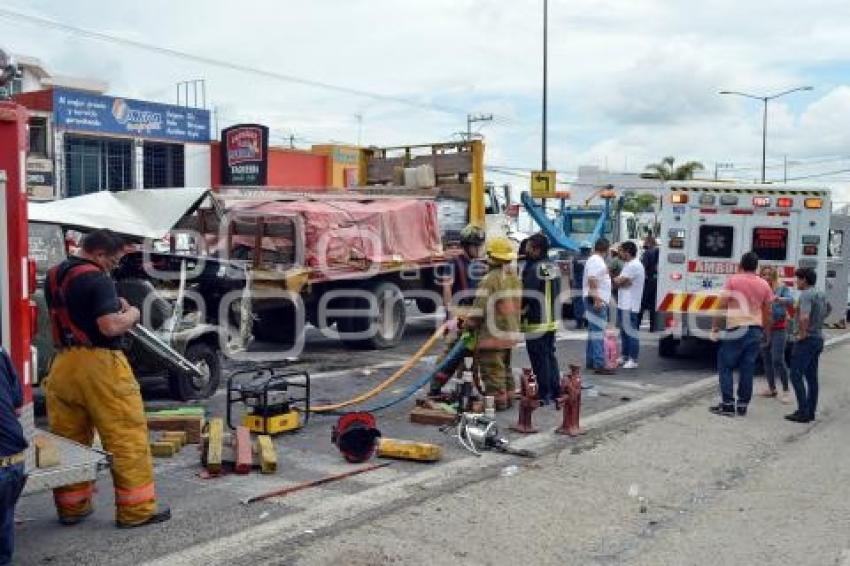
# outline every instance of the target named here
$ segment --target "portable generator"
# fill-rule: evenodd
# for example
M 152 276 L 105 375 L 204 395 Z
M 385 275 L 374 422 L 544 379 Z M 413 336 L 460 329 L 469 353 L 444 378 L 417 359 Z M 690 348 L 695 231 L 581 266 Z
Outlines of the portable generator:
M 270 365 L 234 371 L 228 380 L 227 391 L 227 423 L 231 429 L 235 428 L 233 421 L 233 404 L 242 403 L 246 409 L 240 423 L 254 433 L 272 435 L 299 429 L 308 422 L 310 409 L 310 377 L 308 371 L 293 371 L 279 365 Z M 291 389 L 301 392 L 299 396 L 292 396 Z

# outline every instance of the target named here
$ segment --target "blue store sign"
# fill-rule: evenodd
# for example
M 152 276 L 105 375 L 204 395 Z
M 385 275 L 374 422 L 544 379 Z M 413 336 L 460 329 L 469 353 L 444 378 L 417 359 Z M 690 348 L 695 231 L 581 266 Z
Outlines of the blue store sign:
M 117 134 L 136 137 L 153 138 L 185 142 L 210 142 L 210 112 L 205 110 L 92 94 L 66 89 L 54 89 L 53 94 L 54 121 L 57 128 L 70 130 Z

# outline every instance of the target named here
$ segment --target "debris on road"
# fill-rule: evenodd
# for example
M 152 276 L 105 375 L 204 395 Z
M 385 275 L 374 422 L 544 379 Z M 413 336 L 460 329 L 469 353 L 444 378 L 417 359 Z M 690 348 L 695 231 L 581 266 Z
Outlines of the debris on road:
M 241 500 L 241 504 L 248 504 L 272 498 L 285 496 L 295 492 L 337 481 L 353 476 L 383 468 L 392 464 L 392 462 L 383 462 L 385 463 L 376 464 L 359 468 L 354 470 L 329 476 L 315 480 L 308 481 Z

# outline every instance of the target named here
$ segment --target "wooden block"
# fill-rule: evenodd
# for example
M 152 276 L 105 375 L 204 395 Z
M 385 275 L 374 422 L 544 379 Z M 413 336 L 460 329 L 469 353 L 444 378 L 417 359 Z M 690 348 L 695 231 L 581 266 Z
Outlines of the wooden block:
M 177 449 L 174 443 L 165 441 L 155 441 L 150 443 L 151 454 L 155 457 L 173 457 L 177 451 Z
M 36 466 L 39 468 L 47 468 L 59 465 L 61 462 L 61 455 L 57 445 L 53 440 L 46 436 L 42 435 L 36 435 L 34 440 L 36 459 Z
M 429 409 L 421 407 L 416 407 L 410 411 L 410 422 L 419 424 L 434 425 L 440 426 L 455 423 L 457 416 L 438 409 Z
M 161 439 L 165 440 L 172 441 L 179 443 L 178 450 L 187 444 L 188 436 L 185 430 L 181 431 L 160 431 L 159 435 Z
M 170 416 L 148 415 L 148 429 L 154 431 L 185 431 L 187 435 L 187 443 L 196 444 L 200 443 L 201 437 L 201 433 L 205 420 L 203 416 Z
M 237 426 L 234 437 L 235 441 L 235 445 L 234 450 L 235 454 L 234 471 L 238 474 L 246 474 L 250 473 L 252 465 L 251 434 L 247 427 L 241 426 Z
M 277 455 L 275 447 L 270 436 L 268 435 L 259 435 L 257 441 L 257 446 L 261 470 L 261 473 L 266 474 L 271 474 L 276 472 L 277 468 Z
M 209 422 L 209 428 L 207 438 L 207 443 L 206 462 L 207 470 L 212 474 L 220 474 L 222 470 L 222 460 L 224 427 L 224 423 L 222 418 L 212 418 Z

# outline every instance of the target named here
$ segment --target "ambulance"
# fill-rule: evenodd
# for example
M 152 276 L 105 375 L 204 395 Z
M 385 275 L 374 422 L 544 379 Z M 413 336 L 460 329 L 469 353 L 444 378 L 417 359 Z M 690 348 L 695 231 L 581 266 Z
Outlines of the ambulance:
M 799 267 L 813 267 L 817 274 L 817 288 L 823 291 L 826 277 L 831 214 L 830 190 L 765 184 L 745 184 L 705 181 L 670 181 L 663 188 L 659 242 L 660 250 L 658 271 L 657 322 L 663 333 L 658 345 L 661 357 L 672 357 L 683 338 L 707 338 L 720 302 L 720 293 L 727 279 L 737 271 L 741 256 L 752 250 L 760 257 L 760 265 L 776 266 L 783 281 L 794 290 L 794 272 Z
M 9 354 L 21 382 L 24 400 L 19 417 L 25 436 L 29 443 L 25 462 L 28 478 L 24 491 L 25 494 L 46 490 L 73 483 L 94 480 L 99 471 L 108 467 L 108 454 L 53 435 L 36 427 L 32 388 L 37 357 L 31 343 L 37 324 L 37 310 L 31 298 L 36 278 L 35 264 L 28 256 L 27 207 L 27 193 L 25 183 L 25 158 L 27 146 L 27 112 L 23 107 L 0 99 L 0 345 Z M 50 447 L 51 461 L 37 461 L 35 447 L 37 440 Z

